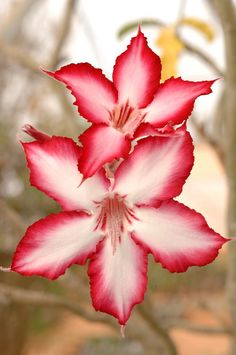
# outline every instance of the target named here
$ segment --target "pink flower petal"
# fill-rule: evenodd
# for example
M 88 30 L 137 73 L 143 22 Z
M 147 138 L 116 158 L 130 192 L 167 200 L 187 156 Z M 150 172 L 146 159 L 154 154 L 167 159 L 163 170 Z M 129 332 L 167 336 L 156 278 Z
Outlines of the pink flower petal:
M 125 325 L 130 316 L 131 310 L 135 304 L 142 302 L 146 290 L 147 278 L 147 254 L 131 239 L 129 235 L 123 235 L 120 243 L 117 248 L 114 255 L 113 252 L 113 248 L 110 239 L 106 238 L 98 245 L 98 249 L 92 258 L 89 267 L 88 272 L 91 282 L 91 295 L 94 307 L 97 311 L 101 311 L 112 315 L 118 319 L 121 325 Z
M 114 84 L 118 91 L 119 102 L 124 103 L 128 101 L 131 106 L 142 108 L 143 107 L 150 103 L 159 85 L 161 72 L 161 67 L 160 58 L 148 47 L 146 39 L 141 31 L 139 31 L 136 37 L 132 38 L 131 42 L 126 51 L 117 58 L 113 73 L 113 78 Z
M 79 161 L 79 169 L 83 174 L 85 179 L 88 177 L 93 175 L 96 171 L 102 167 L 104 163 L 110 162 L 114 159 L 125 157 L 129 153 L 130 147 L 130 142 L 122 133 L 117 130 L 113 128 L 103 124 L 93 125 L 82 134 L 79 138 L 83 145 L 83 149 L 81 157 Z
M 155 205 L 158 201 L 168 199 L 178 195 L 182 191 L 182 187 L 191 170 L 193 163 L 193 146 L 191 137 L 188 132 L 182 135 L 175 135 L 167 137 L 150 137 L 140 140 L 134 150 L 125 161 L 121 163 L 115 174 L 114 192 L 116 192 L 123 196 L 127 196 L 127 200 L 137 204 L 142 204 Z
M 51 136 L 41 131 L 40 131 L 31 125 L 30 124 L 26 124 L 22 127 L 22 131 L 24 132 L 35 139 L 36 140 L 41 142 L 46 141 L 51 139 Z
M 57 214 L 52 214 L 40 220 L 29 227 L 25 235 L 18 245 L 13 258 L 11 269 L 23 275 L 36 275 L 43 276 L 49 279 L 55 279 L 65 273 L 66 269 L 73 264 L 84 264 L 87 258 L 96 250 L 96 246 L 101 237 L 99 232 L 94 230 L 96 221 L 93 217 L 81 212 L 61 212 Z
M 189 266 L 203 266 L 213 261 L 218 254 L 219 250 L 228 239 L 222 237 L 211 229 L 207 224 L 203 216 L 195 211 L 178 202 L 173 200 L 169 200 L 162 203 L 159 208 L 145 207 L 136 208 L 135 213 L 137 219 L 132 222 L 134 231 L 133 234 L 134 239 L 154 255 L 156 261 L 160 263 L 171 272 L 185 272 Z
M 41 142 L 37 141 L 23 144 L 29 169 L 30 169 L 30 181 L 32 185 L 36 187 L 61 204 L 61 205 L 65 210 L 86 209 L 90 209 L 93 204 L 93 201 L 102 199 L 107 190 L 109 183 L 102 171 L 86 181 L 79 187 L 78 187 L 82 181 L 83 176 L 79 173 L 77 165 L 81 154 L 81 150 L 72 139 L 61 137 L 53 137 L 47 141 Z
M 169 122 L 176 124 L 180 123 L 184 120 L 186 120 L 191 113 L 193 109 L 195 100 L 199 96 L 208 94 L 212 92 L 211 87 L 215 80 L 209 81 L 198 81 L 200 82 L 185 81 L 180 78 L 170 78 L 160 85 L 154 98 L 152 102 L 148 105 L 144 111 L 147 113 L 145 119 L 146 122 L 148 122 L 157 127 L 162 127 Z
M 134 138 L 142 138 L 150 136 L 156 136 L 157 134 L 157 129 L 149 123 L 148 122 L 144 122 L 139 125 L 135 131 Z
M 109 123 L 109 111 L 112 111 L 113 107 L 117 100 L 117 92 L 111 81 L 107 79 L 100 69 L 96 69 L 91 65 L 87 63 L 81 63 L 79 64 L 70 64 L 61 68 L 55 72 L 44 71 L 49 75 L 58 80 L 63 82 L 71 92 L 76 100 L 74 104 L 78 106 L 78 110 L 81 115 L 93 123 L 98 123 L 102 122 Z
M 181 126 L 176 128 L 170 124 L 166 124 L 163 128 L 157 128 L 153 127 L 150 123 L 143 123 L 136 129 L 134 137 L 137 138 L 142 138 L 150 136 L 158 136 L 165 137 L 175 135 L 181 135 L 185 134 L 186 130 L 186 120 Z

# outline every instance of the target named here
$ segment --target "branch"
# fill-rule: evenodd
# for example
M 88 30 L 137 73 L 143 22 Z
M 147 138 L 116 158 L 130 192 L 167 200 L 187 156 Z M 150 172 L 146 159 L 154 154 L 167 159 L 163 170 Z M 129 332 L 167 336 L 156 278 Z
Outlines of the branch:
M 158 336 L 163 340 L 168 350 L 170 355 L 178 355 L 177 350 L 175 345 L 173 341 L 166 330 L 162 327 L 161 327 L 160 323 L 155 316 L 155 313 L 151 304 L 151 303 L 150 299 L 146 296 L 145 302 L 139 306 L 138 310 L 141 315 Z
M 1 198 L 0 199 L 0 209 L 1 215 L 5 215 L 14 225 L 15 227 L 21 231 L 25 231 L 26 227 L 27 227 L 25 223 L 20 214 L 16 211 L 5 201 Z
M 27 54 L 27 56 L 18 48 L 14 46 L 6 44 L 4 41 L 0 40 L 0 51 L 11 58 L 12 58 L 18 62 L 24 67 L 28 69 L 34 73 L 35 74 L 41 74 L 39 70 L 39 63 L 38 63 L 32 58 Z
M 75 0 L 68 0 L 66 8 L 64 12 L 64 16 L 62 21 L 60 24 L 60 29 L 58 34 L 57 32 L 57 41 L 52 55 L 49 61 L 48 66 L 53 68 L 57 65 L 59 56 L 69 31 L 71 22 L 71 17 L 73 13 L 74 8 L 77 1 Z M 21 49 L 14 46 L 8 44 L 4 41 L 0 39 L 0 50 L 4 52 L 8 56 L 12 57 L 16 60 L 22 65 L 27 68 L 34 71 L 36 74 L 40 74 L 40 71 L 37 69 L 41 66 L 36 61 L 27 54 L 26 56 Z M 0 35 L 11 25 L 14 19 L 19 16 L 23 9 L 31 3 L 30 0 L 27 0 L 21 7 L 17 8 L 17 11 L 13 11 L 12 16 L 9 17 L 9 19 L 0 30 Z
M 4 296 L 7 302 L 19 303 L 28 305 L 41 306 L 60 308 L 63 308 L 80 316 L 84 318 L 89 321 L 96 322 L 103 322 L 112 326 L 117 329 L 116 323 L 109 317 L 98 314 L 95 316 L 76 303 L 72 301 L 67 300 L 62 297 L 53 295 L 48 293 L 37 291 L 20 289 L 13 286 L 3 285 L 5 284 L 0 283 L 0 294 Z
M 188 42 L 187 42 L 182 38 L 179 35 L 180 40 L 182 41 L 184 45 L 186 50 L 192 54 L 196 56 L 206 64 L 219 76 L 224 76 L 224 71 L 222 71 L 218 65 L 214 62 L 214 60 L 201 50 Z
M 11 8 L 3 19 L 1 17 L 2 23 L 1 21 L 0 32 L 0 36 L 3 37 L 8 31 L 10 27 L 11 29 L 12 24 L 14 24 L 19 20 L 30 7 L 32 5 L 32 1 L 30 0 L 22 0 L 20 3 L 20 1 L 12 3 Z
M 57 66 L 60 61 L 60 55 L 64 44 L 70 31 L 71 21 L 74 11 L 75 6 L 78 0 L 68 0 L 66 8 L 64 12 L 64 16 L 60 25 L 60 31 L 57 35 L 56 43 L 54 49 L 48 62 L 43 68 L 50 68 L 50 70 L 54 70 Z M 73 119 L 69 121 L 70 123 L 70 129 L 72 133 L 74 133 L 75 127 L 75 123 L 76 123 L 75 119 L 77 116 L 73 106 L 68 97 L 65 93 L 65 89 L 58 83 L 54 80 L 50 79 L 49 83 L 54 91 L 58 96 L 61 104 L 65 111 L 68 116 Z
M 6 55 L 13 59 L 25 68 L 32 72 L 34 75 L 38 75 L 42 76 L 40 69 L 39 71 L 40 64 L 38 63 L 31 57 L 27 53 L 27 57 L 19 48 L 7 44 L 0 40 L 0 51 Z M 59 98 L 60 103 L 68 116 L 74 119 L 75 113 L 74 107 L 68 99 L 68 98 L 63 87 L 54 80 L 49 80 L 49 84 L 53 90 Z M 55 63 L 57 62 L 56 56 L 55 58 L 54 54 L 52 60 L 48 62 Z M 71 131 L 74 132 L 74 123 L 72 128 L 71 126 Z M 56 48 L 56 52 L 58 53 L 59 44 Z M 49 65 L 42 65 L 43 67 L 47 67 Z M 61 39 L 60 42 L 61 44 Z
M 7 303 L 18 303 L 28 305 L 61 308 L 71 312 L 91 322 L 101 322 L 106 324 L 117 330 L 117 323 L 109 316 L 105 316 L 101 314 L 90 313 L 85 308 L 70 300 L 64 299 L 63 297 L 50 294 L 44 292 L 22 289 L 0 283 L 0 296 L 1 294 L 0 302 Z M 131 318 L 129 323 L 128 332 L 129 337 L 140 341 L 144 344 L 145 348 L 150 350 L 149 354 L 156 354 L 156 349 L 158 345 L 158 339 L 162 333 L 156 331 L 156 327 L 150 329 L 150 322 L 145 322 L 147 327 L 136 318 Z M 175 352 L 170 352 L 170 355 L 178 354 Z
M 64 16 L 61 22 L 60 23 L 60 30 L 58 34 L 57 32 L 57 41 L 52 55 L 49 61 L 48 65 L 52 70 L 56 68 L 58 64 L 62 48 L 65 42 L 69 32 L 71 24 L 71 20 L 77 0 L 68 0 L 66 8 L 64 11 Z
M 168 348 L 170 354 L 177 354 L 176 350 L 175 345 L 165 329 L 160 324 L 160 320 L 156 316 L 150 301 L 146 295 L 145 299 L 145 303 L 139 306 L 139 311 L 141 315 L 146 321 L 149 325 L 165 342 Z M 179 328 L 184 329 L 188 331 L 207 334 L 227 334 L 232 335 L 232 329 L 226 326 L 212 327 L 207 326 L 198 324 L 192 324 L 187 321 L 178 319 L 176 320 L 169 320 L 165 322 L 165 326 L 167 329 L 174 328 Z
M 12 286 L 5 285 L 0 282 L 0 294 L 5 297 L 4 302 L 11 303 L 19 303 L 28 305 L 61 308 L 63 308 L 91 322 L 103 322 L 117 329 L 116 323 L 109 317 L 98 314 L 95 316 L 73 301 L 69 301 L 62 297 L 39 291 L 28 290 L 22 289 Z M 173 320 L 167 323 L 168 328 L 176 327 L 196 332 L 211 334 L 231 334 L 232 332 L 230 328 L 222 327 L 211 327 L 192 324 L 187 321 Z M 165 342 L 168 338 L 168 343 L 172 342 L 166 331 L 160 327 L 149 303 L 149 302 L 140 306 L 139 307 L 139 312 L 142 316 L 156 333 L 158 328 L 158 335 L 165 338 Z M 175 352 L 170 352 L 170 354 L 177 354 L 175 349 Z
M 60 27 L 60 32 L 57 36 L 57 41 L 54 50 L 50 59 L 47 65 L 43 65 L 44 68 L 48 66 L 53 68 L 57 65 L 59 56 L 64 43 L 67 36 L 70 28 L 71 18 L 76 1 L 77 0 L 69 0 L 67 5 L 62 23 Z M 17 61 L 23 66 L 37 74 L 41 74 L 39 70 L 40 64 L 38 63 L 32 58 L 27 54 L 27 55 L 19 48 L 15 46 L 7 44 L 4 40 L 0 40 L 0 50 L 5 54 L 13 58 Z

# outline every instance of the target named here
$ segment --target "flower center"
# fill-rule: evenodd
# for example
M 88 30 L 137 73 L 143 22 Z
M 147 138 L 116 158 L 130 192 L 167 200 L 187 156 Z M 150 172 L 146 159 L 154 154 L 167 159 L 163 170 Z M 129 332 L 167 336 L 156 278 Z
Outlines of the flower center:
M 115 253 L 118 243 L 120 243 L 123 232 L 126 230 L 131 223 L 133 218 L 135 218 L 132 209 L 128 207 L 126 202 L 124 198 L 116 194 L 117 195 L 110 196 L 106 198 L 101 202 L 96 204 L 99 211 L 97 221 L 96 229 L 100 227 L 103 230 L 106 237 L 110 238 L 111 244 L 112 244 L 113 254 Z
M 111 113 L 110 111 L 110 121 L 112 126 L 118 130 L 119 130 L 124 133 L 132 135 L 135 130 L 144 119 L 145 115 L 139 109 L 131 107 L 127 101 L 125 104 L 120 104 L 116 106 L 115 107 Z

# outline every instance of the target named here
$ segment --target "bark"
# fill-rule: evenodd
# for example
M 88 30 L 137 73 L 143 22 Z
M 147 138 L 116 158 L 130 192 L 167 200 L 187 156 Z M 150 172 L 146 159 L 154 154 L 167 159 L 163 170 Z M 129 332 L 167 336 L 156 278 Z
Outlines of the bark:
M 217 12 L 222 25 L 225 45 L 226 68 L 225 73 L 226 95 L 225 99 L 226 119 L 226 144 L 225 146 L 226 170 L 228 186 L 228 207 L 227 216 L 228 232 L 230 237 L 236 238 L 236 14 L 234 5 L 232 0 L 213 0 L 213 4 Z M 228 273 L 227 288 L 229 303 L 229 307 L 232 324 L 232 341 L 231 354 L 236 355 L 236 242 L 231 242 L 229 246 Z
M 164 345 L 164 349 L 166 349 L 169 355 L 178 355 L 178 352 L 174 342 L 173 341 L 169 334 L 167 330 L 163 328 L 159 320 L 158 321 L 156 316 L 155 318 L 155 311 L 150 300 L 147 295 L 144 303 L 139 306 L 139 312 L 143 318 L 154 332 L 157 333 L 159 338 Z
M 29 309 L 28 305 L 16 304 L 10 304 L 7 297 L 0 291 L 0 345 L 1 349 L 0 352 L 3 351 L 5 355 L 18 355 L 22 354 L 28 331 L 27 326 L 29 315 Z M 8 284 L 14 280 L 10 277 L 9 273 L 0 273 L 0 281 Z M 1 254 L 1 259 L 4 263 L 4 256 L 5 258 L 5 262 L 9 262 L 8 257 Z M 17 283 L 16 278 L 15 278 L 14 283 Z

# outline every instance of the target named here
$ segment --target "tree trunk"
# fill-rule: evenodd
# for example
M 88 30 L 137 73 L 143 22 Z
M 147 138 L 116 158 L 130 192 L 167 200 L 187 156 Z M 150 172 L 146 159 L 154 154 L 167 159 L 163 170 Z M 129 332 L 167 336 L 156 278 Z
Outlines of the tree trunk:
M 6 355 L 18 355 L 22 354 L 23 349 L 27 335 L 27 325 L 29 317 L 29 307 L 26 305 L 9 303 L 7 299 L 0 293 L 0 353 Z M 14 285 L 17 284 L 16 277 L 10 273 L 0 273 L 0 281 L 8 284 L 14 282 Z M 5 262 L 3 254 L 1 255 L 1 261 Z M 22 281 L 21 284 L 22 287 Z
M 232 0 L 213 0 L 213 3 L 217 11 L 222 27 L 224 38 L 225 47 L 226 71 L 226 96 L 225 100 L 226 116 L 226 129 L 225 144 L 226 170 L 228 186 L 228 194 L 227 217 L 228 233 L 231 238 L 236 238 L 236 17 L 235 8 Z M 228 272 L 227 288 L 229 303 L 229 308 L 232 324 L 232 328 L 233 334 L 231 352 L 232 355 L 236 355 L 236 243 L 232 241 L 229 245 Z

